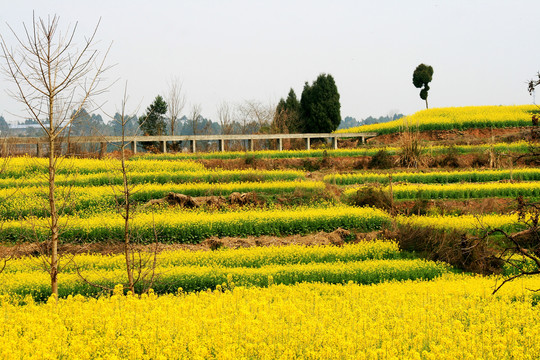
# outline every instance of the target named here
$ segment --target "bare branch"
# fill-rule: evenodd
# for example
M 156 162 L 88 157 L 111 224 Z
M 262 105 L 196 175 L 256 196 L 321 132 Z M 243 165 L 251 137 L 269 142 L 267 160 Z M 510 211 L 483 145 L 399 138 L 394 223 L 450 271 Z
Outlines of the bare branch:
M 170 81 L 167 98 L 166 99 L 170 121 L 170 135 L 175 135 L 175 130 L 176 122 L 181 114 L 185 106 L 186 102 L 186 98 L 182 91 L 183 89 L 183 83 L 177 78 L 175 78 Z
M 58 207 L 55 179 L 58 165 L 58 156 L 56 152 L 57 140 L 65 129 L 71 124 L 91 98 L 107 89 L 101 86 L 101 79 L 104 72 L 110 68 L 104 65 L 111 46 L 98 61 L 99 52 L 93 48 L 100 20 L 89 37 L 85 38 L 81 48 L 77 48 L 75 42 L 77 23 L 72 27 L 68 26 L 67 30 L 63 35 L 59 30 L 59 17 L 55 15 L 46 19 L 33 17 L 31 28 L 23 23 L 24 37 L 20 37 L 10 26 L 11 31 L 15 36 L 18 46 L 16 50 L 9 48 L 4 38 L 0 36 L 0 45 L 4 62 L 3 70 L 14 83 L 17 90 L 13 92 L 14 98 L 23 104 L 27 111 L 45 132 L 49 143 L 48 189 L 49 225 L 50 238 L 47 242 L 50 246 L 51 256 L 49 271 L 50 272 L 52 293 L 58 296 L 58 245 L 60 237 L 59 216 L 65 203 Z

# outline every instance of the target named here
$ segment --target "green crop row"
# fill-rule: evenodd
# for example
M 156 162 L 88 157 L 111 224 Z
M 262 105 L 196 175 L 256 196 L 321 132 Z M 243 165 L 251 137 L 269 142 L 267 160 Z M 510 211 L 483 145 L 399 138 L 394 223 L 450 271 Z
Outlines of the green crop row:
M 398 147 L 372 147 L 368 145 L 357 148 L 349 149 L 331 149 L 325 150 L 321 149 L 305 150 L 286 150 L 282 151 L 274 150 L 266 150 L 249 152 L 231 151 L 223 152 L 175 153 L 139 155 L 133 159 L 166 161 L 167 160 L 201 160 L 220 159 L 224 160 L 244 158 L 265 159 L 302 158 L 343 157 L 349 157 L 372 156 L 382 150 L 386 151 L 391 155 L 397 154 L 402 150 Z M 529 143 L 522 141 L 511 143 L 503 143 L 472 145 L 436 146 L 425 147 L 422 151 L 426 154 L 434 155 L 455 152 L 459 154 L 476 153 L 480 153 L 490 150 L 498 152 L 502 152 L 525 153 L 529 151 Z
M 409 225 L 415 227 L 423 227 L 434 228 L 444 230 L 455 230 L 473 233 L 481 232 L 489 228 L 497 228 L 509 231 L 524 230 L 524 224 L 519 222 L 517 214 L 506 215 L 496 214 L 490 214 L 486 215 L 462 215 L 458 216 L 448 215 L 444 216 L 440 215 L 436 216 L 419 216 L 413 215 L 409 216 L 397 215 L 396 222 L 403 225 Z
M 78 176 L 83 175 L 101 173 L 118 173 L 121 168 L 121 164 L 119 160 L 110 158 L 98 159 L 60 158 L 57 162 L 57 174 Z M 41 175 L 48 176 L 48 159 L 24 156 L 7 159 L 5 163 L 0 164 L 2 171 L 0 171 L 0 178 L 22 178 L 33 177 Z M 140 173 L 145 172 L 179 172 L 204 171 L 205 167 L 201 164 L 194 161 L 187 160 L 179 161 L 168 161 L 160 162 L 158 166 L 155 161 L 143 159 L 134 159 L 126 161 L 126 166 L 130 172 Z
M 269 171 L 251 170 L 207 170 L 185 171 L 158 171 L 160 162 L 155 162 L 155 172 L 132 172 L 128 173 L 128 180 L 130 184 L 141 184 L 192 183 L 196 182 L 215 183 L 240 182 L 285 181 L 289 181 L 305 179 L 305 173 L 294 170 L 273 170 Z M 56 177 L 56 186 L 99 186 L 120 185 L 123 181 L 122 174 L 118 171 L 105 172 L 76 175 L 67 175 L 61 174 Z M 46 186 L 49 180 L 44 176 L 40 174 L 30 174 L 20 178 L 0 178 L 0 189 L 7 188 Z
M 472 183 L 505 180 L 535 181 L 540 180 L 540 168 L 519 168 L 510 170 L 477 170 L 455 171 L 410 172 L 377 173 L 373 172 L 364 172 L 344 174 L 331 174 L 324 177 L 324 182 L 340 185 L 348 185 L 370 183 L 388 183 L 391 175 L 393 182 L 402 182 L 432 184 L 433 183 L 445 184 L 450 183 L 467 182 Z
M 259 194 L 276 195 L 294 192 L 300 190 L 307 193 L 321 193 L 325 187 L 324 182 L 306 181 L 276 181 L 272 182 L 255 182 L 221 183 L 214 184 L 208 183 L 168 184 L 142 184 L 132 188 L 131 200 L 136 203 L 145 203 L 153 199 L 161 199 L 171 192 L 192 196 L 205 196 L 218 195 L 227 196 L 234 192 L 255 192 Z M 110 213 L 117 207 L 117 201 L 123 203 L 122 193 L 123 188 L 119 186 L 94 186 L 80 187 L 75 186 L 71 187 L 58 187 L 56 195 L 60 215 L 77 215 L 81 217 L 86 217 L 105 212 Z M 48 216 L 48 194 L 44 189 L 37 187 L 22 187 L 16 190 L 10 189 L 0 189 L 0 215 L 5 219 L 17 219 L 30 216 L 41 217 Z
M 514 198 L 519 196 L 530 197 L 540 197 L 540 182 L 524 182 L 522 183 L 499 183 L 469 184 L 465 183 L 444 185 L 438 184 L 400 185 L 395 186 L 393 190 L 394 197 L 397 199 L 465 199 L 474 198 L 509 197 Z
M 524 182 L 520 183 L 484 183 L 472 184 L 468 183 L 450 184 L 400 184 L 392 186 L 393 199 L 400 200 L 424 199 L 428 200 L 435 199 L 460 199 L 483 198 L 495 197 L 504 198 L 523 196 L 526 197 L 540 197 L 540 182 Z M 351 197 L 360 189 L 356 188 L 352 188 L 345 191 L 343 195 L 346 199 Z
M 332 232 L 338 228 L 350 229 L 355 228 L 367 232 L 377 230 L 390 222 L 390 216 L 378 209 L 338 206 L 334 207 L 302 207 L 291 209 L 281 209 L 263 210 L 259 209 L 222 212 L 189 211 L 173 209 L 154 214 L 140 213 L 133 220 L 133 236 L 138 241 L 147 243 L 154 241 L 154 228 L 161 243 L 197 243 L 209 237 L 277 235 L 304 234 L 322 231 Z M 65 216 L 61 222 L 63 242 L 117 242 L 123 240 L 123 220 L 120 216 L 109 213 L 83 218 L 76 216 Z M 17 242 L 23 240 L 43 240 L 48 237 L 47 219 L 29 218 L 31 219 L 5 221 L 0 231 L 0 239 L 6 242 Z
M 232 267 L 245 267 L 252 268 L 273 265 L 288 265 L 314 263 L 324 263 L 390 259 L 397 259 L 401 257 L 397 242 L 385 240 L 353 243 L 340 246 L 328 246 L 320 245 L 316 246 L 294 245 L 230 249 L 226 248 L 215 251 L 200 251 L 180 250 L 160 252 L 157 259 L 160 267 L 168 268 L 182 266 Z M 74 263 L 79 270 L 112 270 L 125 268 L 125 259 L 124 255 L 79 254 L 73 257 L 62 258 L 60 265 L 65 273 L 70 273 L 75 271 Z M 30 256 L 11 260 L 4 271 L 8 272 L 41 271 L 43 265 Z
M 447 265 L 418 259 L 412 260 L 401 260 L 373 260 L 327 263 L 272 265 L 255 268 L 235 267 L 231 268 L 225 267 L 192 266 L 158 267 L 155 271 L 157 275 L 152 285 L 153 290 L 158 293 L 174 293 L 178 291 L 197 291 L 209 289 L 230 288 L 237 286 L 256 286 L 263 287 L 273 284 L 281 284 L 290 285 L 302 282 L 320 282 L 341 284 L 351 282 L 362 284 L 370 284 L 382 282 L 421 279 L 432 279 L 441 275 L 450 269 Z M 119 283 L 125 283 L 125 270 L 116 269 L 111 271 L 101 270 L 82 271 L 81 273 L 87 281 L 83 281 L 78 274 L 60 274 L 59 295 L 63 297 L 76 294 L 87 295 L 97 295 L 103 292 L 102 288 L 93 287 L 90 283 L 112 288 Z M 24 296 L 29 295 L 38 300 L 46 300 L 50 295 L 50 279 L 46 272 L 39 272 L 0 273 L 0 293 Z M 138 283 L 141 288 L 147 284 Z

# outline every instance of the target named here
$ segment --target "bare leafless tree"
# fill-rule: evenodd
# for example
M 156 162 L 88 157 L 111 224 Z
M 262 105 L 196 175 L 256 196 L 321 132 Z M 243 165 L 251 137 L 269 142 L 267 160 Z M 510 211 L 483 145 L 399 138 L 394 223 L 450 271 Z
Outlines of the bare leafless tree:
M 123 212 L 121 214 L 124 220 L 124 252 L 129 289 L 134 293 L 134 285 L 135 283 L 133 271 L 133 259 L 130 251 L 131 233 L 131 220 L 132 210 L 131 195 L 134 189 L 129 183 L 128 178 L 128 172 L 126 164 L 126 156 L 125 152 L 127 144 L 125 140 L 125 133 L 127 122 L 130 117 L 126 114 L 127 94 L 127 83 L 126 85 L 122 102 L 120 117 L 117 121 L 119 121 L 122 131 L 121 135 L 122 139 L 120 146 L 120 157 L 121 163 L 122 185 L 121 194 L 122 202 L 117 201 L 117 205 L 121 203 Z
M 113 186 L 118 211 L 124 221 L 124 236 L 123 247 L 128 283 L 128 289 L 135 295 L 135 285 L 142 281 L 148 281 L 150 284 L 147 289 L 151 287 L 155 278 L 155 272 L 157 257 L 157 237 L 156 239 L 154 252 L 144 259 L 142 253 L 135 248 L 133 242 L 132 222 L 136 208 L 133 203 L 132 196 L 137 190 L 134 185 L 130 183 L 126 158 L 126 147 L 130 144 L 125 140 L 127 124 L 134 114 L 128 115 L 126 109 L 128 100 L 126 83 L 119 117 L 112 120 L 118 122 L 122 130 L 120 148 L 120 172 L 122 176 L 122 182 L 119 191 Z M 156 233 L 154 228 L 154 235 Z
M 154 222 L 152 225 L 154 229 L 153 233 L 155 242 L 152 251 L 145 251 L 139 247 L 138 239 L 133 225 L 137 212 L 137 205 L 133 200 L 132 196 L 137 192 L 141 190 L 141 185 L 137 186 L 130 181 L 130 171 L 128 161 L 127 147 L 133 144 L 126 140 L 128 130 L 128 124 L 133 118 L 137 111 L 128 114 L 127 109 L 128 96 L 126 83 L 120 109 L 114 117 L 110 116 L 112 120 L 121 130 L 121 140 L 119 145 L 117 144 L 120 160 L 119 168 L 113 170 L 120 172 L 122 180 L 119 186 L 113 181 L 111 186 L 114 196 L 117 213 L 123 218 L 124 222 L 122 248 L 125 261 L 126 271 L 128 282 L 123 287 L 128 289 L 132 294 L 136 293 L 136 286 L 139 285 L 143 292 L 148 292 L 153 285 L 156 275 L 156 270 L 158 250 L 158 238 Z M 70 260 L 70 264 L 74 265 L 78 275 L 85 282 L 90 285 L 109 292 L 111 292 L 115 289 L 102 285 L 89 280 L 78 265 L 74 255 Z M 139 129 L 137 127 L 135 134 Z
M 229 104 L 225 100 L 219 104 L 217 108 L 217 112 L 221 129 L 222 134 L 229 135 L 233 133 L 233 117 L 232 110 Z
M 193 104 L 191 108 L 189 119 L 190 125 L 192 129 L 193 133 L 193 135 L 198 135 L 198 131 L 201 125 L 201 119 L 202 121 L 201 114 L 201 105 L 199 104 Z
M 0 152 L 0 174 L 3 174 L 9 165 L 10 159 L 10 154 L 7 139 L 8 138 L 4 138 L 1 140 L 2 144 Z M 0 248 L 0 274 L 6 269 L 7 263 L 13 259 L 15 255 L 17 250 L 17 246 L 10 248 L 8 247 L 4 248 Z M 4 216 L 0 216 L 0 231 L 3 227 L 4 221 L 5 220 Z M 17 189 L 10 195 L 11 197 L 16 193 Z
M 257 132 L 264 128 L 270 127 L 275 115 L 275 110 L 276 106 L 271 104 L 266 105 L 256 100 L 246 100 L 238 105 L 238 111 L 243 127 L 243 133 L 253 132 Z
M 65 32 L 59 29 L 59 17 L 55 15 L 44 18 L 33 17 L 30 27 L 23 23 L 24 30 L 22 35 L 18 35 L 14 29 L 9 27 L 16 39 L 16 48 L 12 49 L 7 43 L 4 37 L 0 37 L 0 45 L 4 62 L 3 69 L 15 85 L 15 90 L 9 94 L 23 104 L 29 116 L 38 122 L 44 131 L 49 147 L 48 178 L 49 182 L 48 195 L 48 203 L 50 215 L 49 227 L 50 233 L 49 237 L 51 290 L 54 295 L 58 296 L 58 272 L 59 214 L 57 208 L 55 179 L 59 157 L 57 150 L 58 142 L 64 131 L 72 123 L 84 106 L 90 102 L 93 97 L 108 89 L 102 85 L 102 75 L 109 68 L 105 65 L 108 49 L 102 57 L 99 51 L 95 49 L 95 36 L 99 27 L 99 21 L 90 37 L 85 37 L 81 44 L 75 42 L 77 24 L 68 27 Z
M 170 82 L 166 99 L 170 121 L 170 135 L 175 135 L 175 130 L 176 122 L 180 116 L 185 106 L 186 102 L 186 98 L 183 92 L 183 83 L 177 78 L 173 78 Z
M 503 286 L 507 283 L 523 276 L 536 275 L 540 274 L 540 203 L 527 201 L 520 195 L 517 199 L 518 206 L 517 207 L 518 221 L 521 227 L 526 228 L 516 232 L 508 232 L 501 228 L 488 229 L 484 228 L 482 240 L 486 242 L 493 235 L 503 235 L 507 246 L 498 257 L 512 270 L 514 274 L 505 278 L 500 284 L 495 287 L 493 293 L 496 293 Z M 532 289 L 535 291 L 540 291 L 540 289 Z

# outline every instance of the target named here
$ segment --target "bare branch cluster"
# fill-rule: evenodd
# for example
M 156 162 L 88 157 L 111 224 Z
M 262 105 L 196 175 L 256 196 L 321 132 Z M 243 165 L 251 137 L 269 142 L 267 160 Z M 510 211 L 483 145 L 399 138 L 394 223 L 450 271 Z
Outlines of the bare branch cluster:
M 526 202 L 521 195 L 517 198 L 518 204 L 517 211 L 519 224 L 524 225 L 525 229 L 514 233 L 510 233 L 500 228 L 491 229 L 485 233 L 484 238 L 495 234 L 499 234 L 503 235 L 509 245 L 502 252 L 500 257 L 508 266 L 514 270 L 515 274 L 507 278 L 495 288 L 494 293 L 507 283 L 516 279 L 524 276 L 540 274 L 540 230 L 539 226 L 540 214 L 540 203 L 536 202 Z
M 176 78 L 170 81 L 169 87 L 168 94 L 166 101 L 168 105 L 168 109 L 170 121 L 170 129 L 171 127 L 170 135 L 175 135 L 176 122 L 179 118 L 184 108 L 186 103 L 186 99 L 185 95 L 182 90 L 183 86 L 182 82 Z
M 16 40 L 16 48 L 9 47 L 4 37 L 0 36 L 1 57 L 4 61 L 3 70 L 16 86 L 10 94 L 24 106 L 27 112 L 44 130 L 49 144 L 48 187 L 48 210 L 50 215 L 49 228 L 50 237 L 45 248 L 50 249 L 49 270 L 53 295 L 58 296 L 58 281 L 59 263 L 58 245 L 60 237 L 59 220 L 60 208 L 55 181 L 59 158 L 57 148 L 62 133 L 76 119 L 83 108 L 94 97 L 109 89 L 102 84 L 104 72 L 109 68 L 104 64 L 109 50 L 101 58 L 99 51 L 94 48 L 96 34 L 99 27 L 99 21 L 89 37 L 84 38 L 81 44 L 76 44 L 75 37 L 78 23 L 62 32 L 59 27 L 59 17 L 55 15 L 44 19 L 33 16 L 31 26 L 23 25 L 23 35 L 19 36 L 13 28 L 9 27 Z
M 7 76 L 12 79 L 15 84 L 15 90 L 8 91 L 11 96 L 23 104 L 28 114 L 41 125 L 49 137 L 55 138 L 73 121 L 85 105 L 89 103 L 92 98 L 108 90 L 108 86 L 103 86 L 102 75 L 109 67 L 105 66 L 105 61 L 108 51 L 100 58 L 98 50 L 93 47 L 99 23 L 95 27 L 93 33 L 79 45 L 74 42 L 78 23 L 63 32 L 59 30 L 59 17 L 55 15 L 46 19 L 33 17 L 30 27 L 23 23 L 24 35 L 20 37 L 13 28 L 9 28 L 15 37 L 18 46 L 14 49 L 8 46 L 4 38 L 0 35 L 0 46 L 4 63 L 3 69 Z
M 260 102 L 253 100 L 246 100 L 237 106 L 238 110 L 237 110 L 242 126 L 244 133 L 248 133 L 248 127 L 255 125 L 258 129 L 259 132 L 261 128 L 269 127 L 272 122 L 274 118 L 275 112 L 275 105 L 266 105 Z

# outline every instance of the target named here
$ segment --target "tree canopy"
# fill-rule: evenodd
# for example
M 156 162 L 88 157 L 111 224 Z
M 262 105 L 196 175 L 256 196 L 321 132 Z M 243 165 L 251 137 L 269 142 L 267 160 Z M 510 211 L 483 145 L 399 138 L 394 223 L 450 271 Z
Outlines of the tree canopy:
M 338 92 L 337 87 L 333 78 L 330 74 L 320 74 L 311 86 L 306 81 L 302 94 L 300 104 L 301 131 L 305 133 L 329 133 L 335 131 L 341 122 L 340 105 L 340 96 Z
M 139 118 L 139 124 L 142 131 L 145 135 L 152 136 L 166 135 L 166 130 L 167 124 L 164 116 L 167 112 L 167 104 L 159 94 L 155 99 L 153 103 L 146 109 L 146 113 Z
M 277 106 L 272 123 L 272 130 L 279 133 L 297 133 L 301 131 L 300 114 L 300 103 L 293 89 L 291 88 L 286 100 L 281 98 Z
M 433 69 L 431 66 L 423 64 L 418 65 L 413 74 L 413 85 L 417 88 L 421 88 L 420 95 L 421 99 L 425 100 L 426 104 L 426 108 L 428 108 L 428 102 L 427 100 L 428 96 L 428 92 L 430 88 L 428 84 L 431 82 L 433 74 Z
M 0 116 L 0 134 L 5 135 L 9 130 L 9 125 L 6 121 L 3 116 Z
M 146 113 L 138 119 L 141 131 L 144 135 L 151 136 L 155 136 L 166 135 L 167 124 L 164 116 L 167 112 L 167 105 L 163 98 L 159 94 L 155 99 L 153 103 L 146 109 Z M 160 145 L 156 143 L 144 143 L 143 146 L 146 150 Z

